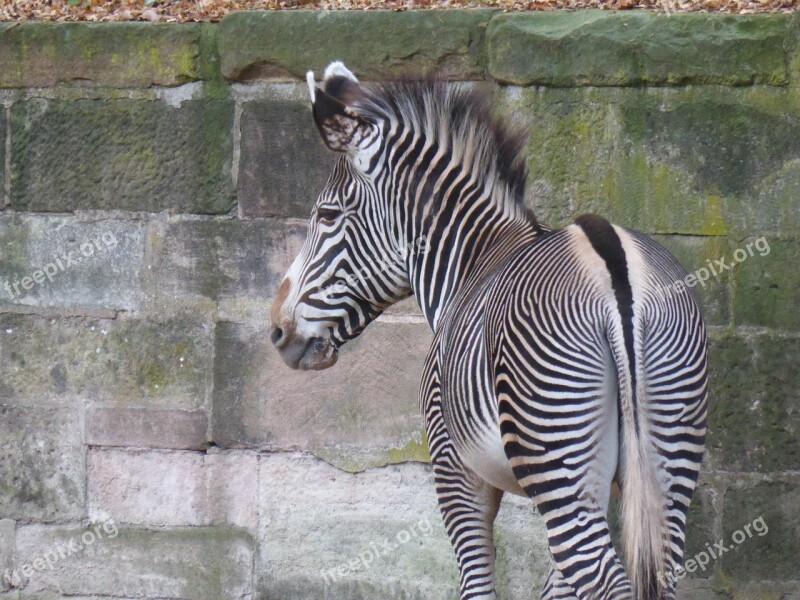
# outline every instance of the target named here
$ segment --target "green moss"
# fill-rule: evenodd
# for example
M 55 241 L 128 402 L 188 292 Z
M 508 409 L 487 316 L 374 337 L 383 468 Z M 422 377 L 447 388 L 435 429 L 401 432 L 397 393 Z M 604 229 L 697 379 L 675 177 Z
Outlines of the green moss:
M 0 75 L 0 87 L 33 87 L 54 85 L 60 82 L 78 80 L 91 82 L 98 85 L 125 88 L 155 85 L 177 85 L 197 79 L 199 50 L 197 38 L 200 27 L 195 24 L 174 25 L 133 23 L 49 23 L 21 22 L 9 27 L 0 27 L 0 64 L 5 65 Z
M 12 215 L 3 215 L 0 220 L 0 302 L 8 302 L 7 292 L 2 288 L 2 284 L 7 281 L 12 284 L 20 278 L 29 274 L 31 267 L 28 256 L 28 248 L 30 233 L 30 228 L 26 220 L 18 216 Z
M 498 92 L 500 110 L 524 115 L 531 128 L 528 153 L 533 208 L 543 221 L 555 226 L 567 225 L 580 212 L 598 212 L 618 223 L 651 233 L 723 236 L 738 232 L 771 231 L 794 231 L 800 220 L 800 205 L 796 202 L 800 149 L 800 104 L 793 103 L 790 90 L 764 87 L 728 88 L 706 86 L 682 89 L 559 89 L 541 88 Z
M 12 204 L 16 209 L 61 212 L 87 208 L 158 212 L 170 208 L 178 212 L 227 213 L 235 201 L 231 182 L 233 103 L 226 88 L 211 83 L 207 99 L 187 100 L 178 108 L 156 101 L 120 100 L 34 100 L 16 103 L 11 110 L 12 135 L 11 154 Z
M 164 365 L 160 363 L 149 362 L 140 366 L 139 372 L 141 385 L 145 388 L 154 391 L 164 387 L 167 382 L 167 371 Z
M 398 448 L 392 448 L 388 450 L 388 464 L 394 464 L 406 462 L 430 462 L 430 457 L 427 439 L 424 430 L 419 440 L 410 440 L 405 446 Z
M 795 392 L 800 383 L 800 377 L 795 366 L 799 342 L 790 338 L 778 338 L 764 334 L 747 338 L 734 335 L 723 335 L 712 338 L 709 358 L 710 390 L 708 452 L 710 465 L 717 469 L 764 473 L 795 469 L 800 462 L 800 415 L 794 405 Z
M 549 11 L 537 13 L 516 13 L 499 15 L 492 20 L 488 33 L 490 74 L 502 82 L 524 85 L 536 84 L 558 86 L 619 86 L 643 84 L 666 84 L 671 85 L 719 83 L 729 85 L 745 85 L 755 83 L 783 85 L 788 79 L 785 48 L 789 32 L 790 17 L 786 15 L 756 15 L 747 17 L 696 13 L 668 15 L 644 11 L 627 11 L 620 13 L 605 11 L 581 11 L 574 13 Z
M 744 587 L 743 582 L 768 581 L 784 581 L 794 579 L 800 571 L 800 515 L 796 512 L 800 498 L 800 487 L 797 483 L 781 482 L 763 482 L 746 489 L 729 489 L 725 495 L 722 535 L 729 545 L 734 541 L 734 535 L 738 535 L 740 541 L 731 551 L 724 554 L 721 559 L 722 567 L 739 586 Z M 769 591 L 770 585 L 763 585 L 762 590 Z M 752 524 L 759 519 L 758 529 Z
M 319 72 L 334 59 L 342 59 L 359 77 L 384 79 L 393 73 L 400 74 L 411 72 L 437 74 L 449 77 L 470 79 L 483 77 L 485 57 L 484 32 L 493 10 L 445 11 L 435 13 L 414 10 L 393 13 L 386 11 L 259 11 L 230 13 L 221 21 L 218 32 L 222 72 L 227 78 L 246 81 L 259 78 L 286 77 L 302 78 L 307 70 L 313 69 Z
M 313 454 L 326 462 L 344 471 L 352 473 L 361 472 L 366 469 L 410 462 L 421 462 L 426 463 L 430 462 L 430 456 L 428 450 L 427 440 L 423 431 L 418 438 L 412 439 L 402 446 L 393 448 L 381 449 L 348 448 L 324 446 L 317 446 L 310 448 Z
M 800 260 L 800 239 L 794 237 L 752 236 L 741 241 L 738 246 L 742 248 L 760 238 L 768 244 L 768 254 L 755 251 L 735 267 L 732 275 L 734 284 L 734 320 L 737 325 L 749 325 L 796 331 L 800 331 L 800 317 L 796 308 L 800 305 L 800 274 L 797 270 L 797 265 Z

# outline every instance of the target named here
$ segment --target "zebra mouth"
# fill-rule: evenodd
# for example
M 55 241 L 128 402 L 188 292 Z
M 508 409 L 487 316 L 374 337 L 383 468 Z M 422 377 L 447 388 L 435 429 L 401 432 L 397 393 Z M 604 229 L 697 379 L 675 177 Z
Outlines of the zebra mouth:
M 306 339 L 296 339 L 278 348 L 280 354 L 286 365 L 295 370 L 321 370 L 331 367 L 338 361 L 338 350 L 331 340 L 318 337 L 313 337 Z

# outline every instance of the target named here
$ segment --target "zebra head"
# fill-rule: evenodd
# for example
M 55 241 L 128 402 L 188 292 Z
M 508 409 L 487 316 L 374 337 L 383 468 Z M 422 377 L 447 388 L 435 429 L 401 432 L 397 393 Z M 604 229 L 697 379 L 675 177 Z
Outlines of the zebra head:
M 325 144 L 340 155 L 328 180 L 313 208 L 304 245 L 279 286 L 271 311 L 271 339 L 288 366 L 297 369 L 325 369 L 336 363 L 339 346 L 354 338 L 389 305 L 409 295 L 411 290 L 404 264 L 408 249 L 398 247 L 397 219 L 381 191 L 380 176 L 385 123 L 364 109 L 368 97 L 354 76 L 341 62 L 333 62 L 325 71 L 321 88 L 316 88 L 312 71 L 307 76 L 311 98 L 313 118 Z

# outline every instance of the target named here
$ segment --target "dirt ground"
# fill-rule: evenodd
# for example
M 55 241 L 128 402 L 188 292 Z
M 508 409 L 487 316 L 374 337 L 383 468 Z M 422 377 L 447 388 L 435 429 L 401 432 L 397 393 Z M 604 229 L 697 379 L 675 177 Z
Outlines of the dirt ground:
M 257 9 L 280 10 L 302 9 L 335 10 L 364 9 L 375 10 L 443 9 L 475 7 L 493 7 L 513 11 L 592 8 L 619 10 L 649 9 L 665 12 L 721 12 L 737 14 L 747 14 L 771 12 L 787 12 L 800 8 L 800 0 L 543 0 L 525 1 L 503 0 L 470 1 L 464 0 L 285 0 L 281 1 L 265 0 L 0 0 L 0 21 L 29 20 L 68 21 L 143 21 L 168 22 L 219 21 L 228 11 Z

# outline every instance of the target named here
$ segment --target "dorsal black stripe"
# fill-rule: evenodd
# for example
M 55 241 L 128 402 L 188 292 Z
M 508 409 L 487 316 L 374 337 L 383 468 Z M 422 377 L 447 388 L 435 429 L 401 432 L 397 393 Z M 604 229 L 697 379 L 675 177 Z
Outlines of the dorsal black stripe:
M 637 382 L 636 375 L 636 364 L 634 350 L 633 321 L 633 296 L 628 273 L 628 266 L 626 256 L 620 239 L 615 229 L 606 219 L 598 215 L 586 214 L 578 217 L 575 222 L 585 233 L 593 248 L 604 261 L 609 271 L 613 288 L 622 322 L 624 341 L 629 363 L 634 423 L 637 435 L 639 431 L 638 412 L 636 393 Z

